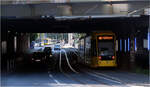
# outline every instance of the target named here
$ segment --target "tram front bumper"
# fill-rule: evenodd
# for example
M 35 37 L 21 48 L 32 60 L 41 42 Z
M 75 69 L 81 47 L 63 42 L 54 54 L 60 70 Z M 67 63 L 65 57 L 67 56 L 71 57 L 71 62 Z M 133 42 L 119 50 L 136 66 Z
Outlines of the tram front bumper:
M 117 66 L 116 61 L 112 60 L 100 60 L 102 61 L 98 61 L 98 67 L 116 67 Z

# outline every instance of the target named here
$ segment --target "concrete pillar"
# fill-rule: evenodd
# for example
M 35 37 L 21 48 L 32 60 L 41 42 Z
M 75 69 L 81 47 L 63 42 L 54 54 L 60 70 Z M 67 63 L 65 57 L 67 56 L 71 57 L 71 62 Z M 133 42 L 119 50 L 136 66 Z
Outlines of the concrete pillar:
M 131 70 L 135 69 L 135 36 L 136 35 L 132 34 L 130 36 L 130 68 Z
M 15 38 L 15 33 L 11 31 L 8 31 L 7 34 L 7 58 L 6 56 L 7 60 L 6 64 L 7 68 L 7 72 L 11 72 L 14 71 L 14 67 L 12 66 L 14 66 L 12 62 L 13 61 L 15 60 L 15 40 L 14 36 Z
M 19 33 L 17 36 L 17 53 L 25 53 L 28 48 L 30 48 L 30 35 L 27 33 Z

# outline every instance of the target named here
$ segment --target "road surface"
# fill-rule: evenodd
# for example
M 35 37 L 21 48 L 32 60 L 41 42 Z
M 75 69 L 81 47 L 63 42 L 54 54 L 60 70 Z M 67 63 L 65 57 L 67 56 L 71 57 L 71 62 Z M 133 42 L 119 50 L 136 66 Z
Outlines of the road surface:
M 61 68 L 59 67 L 52 69 L 49 67 L 45 67 L 45 65 L 39 64 L 35 65 L 29 65 L 25 67 L 27 68 L 23 68 L 19 70 L 14 73 L 8 73 L 7 75 L 4 73 L 2 73 L 1 86 L 4 87 L 86 87 L 84 86 L 89 87 L 148 87 L 150 86 L 149 81 L 149 76 L 147 75 L 132 73 L 124 71 L 122 71 L 114 69 L 93 69 L 83 66 L 80 65 L 80 66 L 73 69 L 77 72 L 73 72 L 67 65 L 62 65 Z M 59 55 L 58 51 L 57 54 Z

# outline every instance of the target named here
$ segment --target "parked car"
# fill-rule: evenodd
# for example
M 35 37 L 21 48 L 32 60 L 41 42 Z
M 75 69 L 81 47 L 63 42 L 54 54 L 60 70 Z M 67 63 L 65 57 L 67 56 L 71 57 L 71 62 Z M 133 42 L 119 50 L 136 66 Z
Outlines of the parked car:
M 45 57 L 43 52 L 33 52 L 32 57 L 32 63 L 44 63 L 45 61 Z
M 46 57 L 52 57 L 52 48 L 50 47 L 45 47 L 43 51 Z
M 40 43 L 35 43 L 34 45 L 35 47 L 39 47 L 40 45 Z
M 69 44 L 66 44 L 62 47 L 65 48 L 72 48 L 74 47 Z
M 60 50 L 61 48 L 61 46 L 59 45 L 54 45 L 54 50 Z

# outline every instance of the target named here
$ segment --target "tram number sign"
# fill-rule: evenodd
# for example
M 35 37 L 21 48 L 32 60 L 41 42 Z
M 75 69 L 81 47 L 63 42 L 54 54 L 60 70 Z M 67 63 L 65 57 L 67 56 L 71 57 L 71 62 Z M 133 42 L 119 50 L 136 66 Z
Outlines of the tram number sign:
M 97 39 L 102 40 L 112 40 L 114 38 L 111 36 L 101 36 Z

